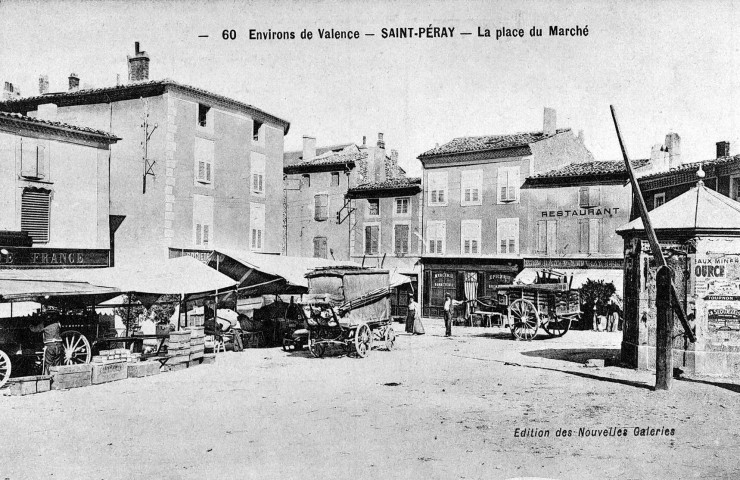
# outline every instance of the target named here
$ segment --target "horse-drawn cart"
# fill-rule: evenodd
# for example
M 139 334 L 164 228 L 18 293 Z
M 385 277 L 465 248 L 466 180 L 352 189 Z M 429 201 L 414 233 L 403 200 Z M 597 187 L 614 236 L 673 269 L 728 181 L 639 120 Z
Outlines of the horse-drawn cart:
M 359 358 L 365 358 L 376 342 L 388 350 L 394 349 L 395 337 L 390 312 L 388 271 L 355 267 L 340 267 L 316 269 L 307 275 L 309 282 L 309 292 L 301 303 L 303 314 L 307 328 L 297 330 L 283 342 L 285 347 L 306 344 L 314 357 L 322 357 L 330 347 L 337 347 Z
M 578 321 L 581 315 L 580 304 L 580 295 L 578 291 L 571 289 L 571 281 L 565 275 L 545 269 L 537 278 L 533 284 L 525 285 L 501 285 L 497 287 L 495 297 L 483 297 L 476 300 L 480 305 L 491 310 L 491 312 L 502 316 L 505 320 L 504 326 L 509 327 L 514 338 L 520 340 L 532 340 L 536 335 L 540 326 L 552 337 L 560 337 L 569 331 L 572 321 Z

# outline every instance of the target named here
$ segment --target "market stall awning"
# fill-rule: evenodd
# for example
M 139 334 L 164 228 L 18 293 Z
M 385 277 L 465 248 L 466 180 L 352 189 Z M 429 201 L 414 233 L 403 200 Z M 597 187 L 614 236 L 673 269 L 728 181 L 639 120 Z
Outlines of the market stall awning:
M 35 269 L 33 270 L 0 270 L 0 301 L 4 302 L 17 301 L 38 301 L 47 300 L 47 297 L 67 297 L 78 296 L 91 297 L 88 301 L 101 301 L 119 294 L 119 290 L 106 286 L 95 285 L 84 280 L 82 271 L 77 270 L 73 273 L 66 273 L 59 270 Z
M 239 289 L 249 289 L 249 293 L 255 295 L 281 293 L 300 293 L 308 290 L 308 282 L 304 275 L 316 268 L 336 266 L 359 266 L 353 262 L 339 261 L 323 259 L 264 254 L 241 251 L 219 249 L 214 252 L 209 262 L 209 266 L 227 275 L 239 283 Z
M 602 280 L 606 283 L 613 283 L 616 289 L 617 294 L 621 295 L 623 287 L 623 274 L 622 270 L 614 269 L 564 269 L 560 268 L 551 270 L 555 272 L 567 275 L 568 279 L 572 278 L 571 288 L 576 289 L 580 289 L 583 284 L 589 279 L 595 281 Z M 524 268 L 517 276 L 514 281 L 515 284 L 532 284 L 542 269 L 534 268 Z
M 89 270 L 84 274 L 87 281 L 92 284 L 116 288 L 122 292 L 133 292 L 142 294 L 165 295 L 190 295 L 218 291 L 233 290 L 236 285 L 235 281 L 191 257 L 185 256 L 156 262 L 149 262 L 141 264 L 118 266 L 110 268 Z
M 391 272 L 389 280 L 391 289 L 407 283 L 411 283 L 411 278 L 405 275 L 395 272 Z

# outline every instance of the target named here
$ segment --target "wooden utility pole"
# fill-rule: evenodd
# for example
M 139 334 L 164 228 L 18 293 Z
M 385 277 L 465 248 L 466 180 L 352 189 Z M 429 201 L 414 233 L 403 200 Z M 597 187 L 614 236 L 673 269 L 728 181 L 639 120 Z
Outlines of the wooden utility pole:
M 662 266 L 658 269 L 656 283 L 656 300 L 657 318 L 656 341 L 656 379 L 655 390 L 670 390 L 673 376 L 673 366 L 672 341 L 674 321 L 671 288 L 673 284 L 673 272 L 670 267 Z
M 646 205 L 627 153 L 626 147 L 623 141 L 618 123 L 614 106 L 610 107 L 618 139 L 632 187 L 634 193 L 639 207 L 640 214 L 653 257 L 659 267 L 667 265 L 649 216 Z M 692 343 L 696 342 L 696 338 L 690 326 L 681 302 L 676 291 L 675 286 L 671 280 L 670 287 L 670 293 L 672 305 L 682 324 L 686 336 Z

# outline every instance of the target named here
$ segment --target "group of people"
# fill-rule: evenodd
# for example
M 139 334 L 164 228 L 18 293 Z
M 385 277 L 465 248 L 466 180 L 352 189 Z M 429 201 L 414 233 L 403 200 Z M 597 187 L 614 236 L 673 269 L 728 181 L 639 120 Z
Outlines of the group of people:
M 601 331 L 614 332 L 618 330 L 622 331 L 622 321 L 620 315 L 620 307 L 611 299 L 606 306 L 594 305 L 593 312 L 593 331 Z
M 425 333 L 421 320 L 421 309 L 413 296 L 409 298 L 409 303 L 405 329 L 406 333 L 417 335 L 421 335 Z M 450 337 L 451 335 L 452 320 L 453 308 L 464 303 L 464 302 L 451 299 L 451 294 L 447 293 L 444 306 L 445 337 Z

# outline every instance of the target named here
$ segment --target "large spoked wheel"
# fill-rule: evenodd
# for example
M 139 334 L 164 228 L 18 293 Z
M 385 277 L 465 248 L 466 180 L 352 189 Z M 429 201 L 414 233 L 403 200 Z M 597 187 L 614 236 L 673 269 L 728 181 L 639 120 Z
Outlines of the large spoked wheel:
M 10 377 L 11 373 L 11 363 L 9 357 L 4 351 L 0 350 L 0 388 L 3 387 Z
M 539 313 L 533 303 L 525 299 L 516 299 L 509 307 L 508 311 L 512 334 L 515 339 L 520 340 L 532 340 L 536 334 L 540 324 L 540 318 Z
M 394 329 L 390 326 L 385 328 L 384 337 L 384 345 L 386 350 L 391 351 L 395 347 L 396 337 Z
M 372 334 L 368 325 L 364 323 L 362 323 L 356 328 L 354 340 L 355 351 L 359 358 L 363 358 L 367 356 L 370 351 L 372 347 Z
M 62 341 L 62 345 L 64 350 L 63 365 L 85 364 L 89 363 L 91 358 L 91 347 L 89 342 L 83 334 L 74 330 L 69 330 L 61 333 Z
M 561 337 L 567 333 L 570 328 L 572 320 L 572 317 L 561 317 L 555 316 L 553 319 L 546 323 L 543 323 L 543 327 L 546 332 L 552 337 Z

